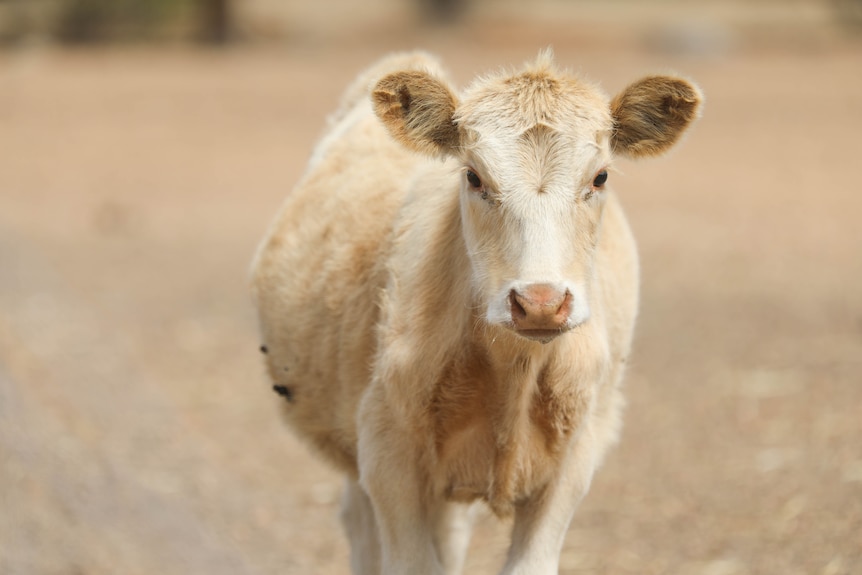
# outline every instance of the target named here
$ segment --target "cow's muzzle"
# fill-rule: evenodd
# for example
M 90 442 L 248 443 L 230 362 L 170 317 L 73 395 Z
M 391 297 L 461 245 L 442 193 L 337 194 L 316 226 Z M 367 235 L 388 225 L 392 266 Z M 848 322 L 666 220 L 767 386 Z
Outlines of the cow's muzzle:
M 536 341 L 547 342 L 571 329 L 572 294 L 567 290 L 562 291 L 553 285 L 547 284 L 531 284 L 519 289 L 512 289 L 509 294 L 509 301 L 513 328 L 519 335 Z

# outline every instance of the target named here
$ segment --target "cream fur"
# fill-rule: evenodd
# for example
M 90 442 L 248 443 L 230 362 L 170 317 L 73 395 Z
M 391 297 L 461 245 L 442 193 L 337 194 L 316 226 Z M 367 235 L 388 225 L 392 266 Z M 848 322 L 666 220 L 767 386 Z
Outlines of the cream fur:
M 432 57 L 420 53 L 391 56 L 364 73 L 349 90 L 300 183 L 289 195 L 254 260 L 253 284 L 271 381 L 291 391 L 284 412 L 295 431 L 349 477 L 342 517 L 352 545 L 351 563 L 355 574 L 459 574 L 469 537 L 472 501 L 484 501 L 498 516 L 514 515 L 513 540 L 503 574 L 556 574 L 558 557 L 568 523 L 604 454 L 618 436 L 622 401 L 619 389 L 637 310 L 638 272 L 635 243 L 614 193 L 592 185 L 597 173 L 607 167 L 630 106 L 654 120 L 648 137 L 669 147 L 692 118 L 662 123 L 665 87 L 690 97 L 682 79 L 648 80 L 649 90 L 631 90 L 611 104 L 596 88 L 555 68 L 549 53 L 520 72 L 484 76 L 457 97 Z M 565 295 L 565 307 L 551 309 L 528 320 L 554 328 L 536 335 L 515 325 L 514 294 L 536 297 L 544 292 Z M 626 131 L 625 150 L 638 156 L 638 130 Z M 480 189 L 471 185 L 467 169 L 481 179 Z

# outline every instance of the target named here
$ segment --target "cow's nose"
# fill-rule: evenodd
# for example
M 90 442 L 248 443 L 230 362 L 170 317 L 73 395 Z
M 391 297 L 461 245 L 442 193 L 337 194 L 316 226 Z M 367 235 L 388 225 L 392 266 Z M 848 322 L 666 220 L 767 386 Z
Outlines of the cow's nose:
M 520 289 L 513 289 L 510 293 L 511 314 L 515 329 L 519 331 L 559 331 L 565 327 L 571 313 L 572 295 L 566 290 L 562 291 L 549 284 L 531 284 Z

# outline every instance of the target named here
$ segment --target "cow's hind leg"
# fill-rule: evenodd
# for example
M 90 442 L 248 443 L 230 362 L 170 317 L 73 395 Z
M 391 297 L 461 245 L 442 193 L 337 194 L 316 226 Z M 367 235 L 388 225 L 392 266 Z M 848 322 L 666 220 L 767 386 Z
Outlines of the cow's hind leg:
M 350 558 L 351 570 L 354 575 L 380 575 L 380 546 L 377 526 L 372 505 L 368 496 L 358 483 L 354 480 L 348 478 L 342 501 L 341 520 L 347 535 L 350 546 Z
M 476 506 L 449 502 L 442 502 L 435 511 L 433 519 L 434 529 L 434 545 L 446 575 L 461 575 L 471 535 L 476 512 Z

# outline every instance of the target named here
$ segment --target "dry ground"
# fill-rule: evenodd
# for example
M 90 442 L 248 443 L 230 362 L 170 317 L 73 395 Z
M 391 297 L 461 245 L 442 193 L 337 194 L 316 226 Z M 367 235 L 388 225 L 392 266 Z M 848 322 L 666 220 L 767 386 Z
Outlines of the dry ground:
M 442 54 L 460 83 L 493 66 L 522 62 L 553 42 L 559 59 L 614 91 L 644 72 L 672 67 L 698 80 L 708 97 L 705 115 L 683 146 L 666 159 L 622 164 L 614 178 L 636 231 L 643 260 L 642 311 L 630 374 L 625 432 L 573 522 L 562 557 L 561 573 L 848 575 L 862 573 L 862 183 L 858 134 L 862 128 L 862 44 L 819 30 L 793 40 L 731 42 L 716 34 L 703 51 L 684 36 L 661 42 L 613 42 L 551 26 L 520 27 L 501 22 L 364 41 L 354 39 L 213 53 L 162 49 L 64 53 L 47 49 L 0 55 L 0 573 L 6 575 L 347 574 L 346 546 L 336 519 L 340 482 L 284 430 L 257 351 L 258 340 L 246 290 L 247 267 L 256 242 L 303 167 L 323 119 L 355 72 L 389 48 L 420 44 Z M 493 573 L 505 553 L 506 528 L 487 517 L 479 523 L 468 573 Z

